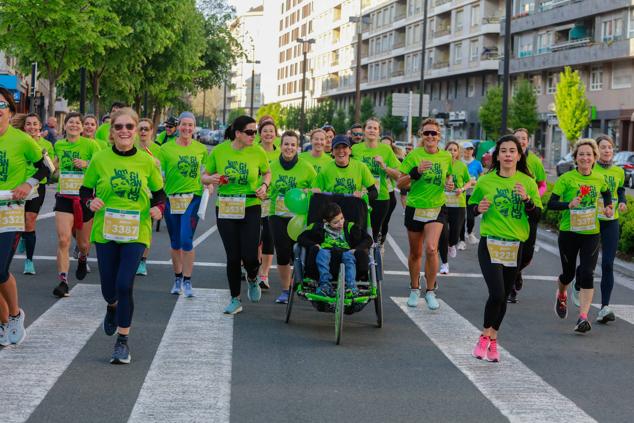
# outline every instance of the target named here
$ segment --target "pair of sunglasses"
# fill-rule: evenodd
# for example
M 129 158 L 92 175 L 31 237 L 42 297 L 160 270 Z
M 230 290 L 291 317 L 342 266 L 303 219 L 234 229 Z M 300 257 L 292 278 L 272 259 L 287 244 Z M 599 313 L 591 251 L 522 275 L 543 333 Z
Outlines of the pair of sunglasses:
M 148 127 L 142 126 L 144 127 L 139 127 L 139 131 L 142 132 L 147 132 L 151 130 L 149 127 Z
M 239 131 L 249 136 L 255 136 L 253 135 L 257 134 L 257 130 L 251 129 L 245 129 L 247 130 Z
M 365 134 L 362 132 L 352 132 L 351 135 L 354 136 L 362 136 Z
M 425 136 L 437 136 L 439 133 L 436 131 L 430 130 L 428 131 L 424 131 L 421 133 Z
M 4 110 L 8 108 L 9 108 L 9 103 L 5 101 L 0 101 L 0 110 Z
M 113 126 L 116 131 L 119 131 L 125 128 L 125 129 L 130 130 L 130 131 L 135 129 L 135 125 L 134 123 L 120 124 L 122 123 L 117 123 L 113 125 Z

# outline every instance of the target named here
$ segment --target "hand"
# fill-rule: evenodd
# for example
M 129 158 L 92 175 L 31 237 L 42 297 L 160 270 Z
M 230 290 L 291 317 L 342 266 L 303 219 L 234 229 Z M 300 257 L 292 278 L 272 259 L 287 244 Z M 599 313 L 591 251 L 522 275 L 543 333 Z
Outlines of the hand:
M 13 190 L 12 192 L 12 196 L 13 200 L 21 200 L 27 197 L 30 192 L 31 192 L 32 188 L 32 186 L 26 182 L 24 182 Z
M 73 159 L 73 163 L 76 168 L 83 169 L 87 167 L 88 166 L 88 162 L 84 160 L 80 159 Z
M 410 189 L 411 185 L 411 177 L 408 175 L 402 175 L 397 181 L 397 188 L 400 190 L 406 189 Z
M 363 192 L 359 191 L 355 191 L 353 194 L 355 197 L 360 198 L 363 196 Z
M 576 196 L 569 204 L 569 209 L 573 209 L 577 207 L 581 202 L 582 200 L 581 196 Z
M 418 172 L 421 174 L 428 170 L 429 169 L 433 166 L 433 163 L 430 161 L 424 160 L 420 162 L 420 163 L 418 166 Z
M 162 214 L 161 211 L 158 207 L 154 206 L 149 210 L 151 218 L 155 220 L 159 220 L 162 218 Z
M 208 184 L 219 185 L 222 175 L 218 174 L 219 173 L 215 173 L 211 175 L 203 175 L 200 181 L 204 184 Z
M 627 210 L 627 204 L 625 203 L 620 203 L 618 207 L 618 211 L 621 213 L 625 213 Z
M 384 161 L 382 157 L 378 155 L 374 157 L 373 156 L 374 161 L 383 169 L 385 170 L 386 166 Z
M 604 215 L 609 218 L 612 218 L 614 214 L 613 205 L 610 205 L 604 208 Z
M 453 191 L 455 187 L 455 185 L 452 177 L 450 176 L 448 176 L 446 180 L 445 186 L 445 190 L 449 192 Z
M 491 203 L 485 196 L 480 202 L 478 205 L 478 212 L 482 213 L 482 214 L 487 212 L 489 210 Z
M 266 199 L 267 195 L 267 187 L 265 184 L 261 184 L 259 188 L 257 189 L 255 193 L 258 198 L 262 200 Z
M 322 191 L 318 188 L 313 188 L 309 190 L 312 191 L 314 193 L 319 193 Z
M 519 195 L 522 201 L 523 201 L 527 200 L 528 196 L 525 189 L 522 184 L 518 183 L 516 183 L 514 187 L 514 192 L 518 195 Z
M 105 206 L 105 203 L 100 198 L 96 197 L 90 202 L 90 207 L 89 207 L 91 211 L 96 212 L 98 211 Z

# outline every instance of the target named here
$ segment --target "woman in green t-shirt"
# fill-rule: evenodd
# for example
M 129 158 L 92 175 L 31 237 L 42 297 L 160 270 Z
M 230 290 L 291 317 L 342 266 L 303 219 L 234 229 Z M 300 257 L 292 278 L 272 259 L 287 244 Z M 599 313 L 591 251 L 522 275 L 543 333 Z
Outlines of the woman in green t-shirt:
M 202 178 L 203 185 L 218 185 L 216 210 L 218 231 L 221 237 L 226 253 L 226 267 L 231 296 L 231 300 L 223 312 L 227 314 L 235 314 L 243 311 L 240 297 L 241 285 L 241 265 L 247 271 L 248 297 L 252 302 L 258 302 L 261 297 L 261 290 L 257 276 L 259 267 L 258 250 L 261 221 L 261 201 L 266 198 L 271 178 L 269 163 L 265 151 L 252 143 L 257 132 L 255 120 L 248 116 L 241 116 L 235 119 L 227 133 L 230 141 L 214 147 L 205 164 L 205 173 Z
M 313 168 L 309 163 L 298 157 L 299 135 L 293 131 L 287 131 L 282 134 L 281 141 L 281 153 L 278 159 L 271 161 L 271 185 L 269 189 L 269 195 L 271 203 L 268 222 L 270 226 L 270 231 L 273 237 L 277 259 L 277 265 L 280 276 L 282 292 L 275 302 L 284 304 L 288 302 L 291 279 L 291 270 L 292 250 L 294 242 L 288 235 L 287 226 L 293 215 L 286 207 L 284 203 L 284 195 L 293 188 L 308 189 L 312 187 L 316 174 Z
M 89 139 L 95 140 L 99 144 L 102 149 L 110 144 L 106 141 L 98 140 L 95 135 L 98 127 L 98 122 L 96 116 L 88 114 L 83 116 L 82 121 L 83 127 L 82 136 Z
M 574 279 L 573 295 L 575 303 L 579 303 L 580 313 L 574 331 L 584 333 L 591 330 L 591 325 L 587 319 L 594 291 L 594 271 L 598 258 L 600 238 L 600 232 L 598 218 L 599 198 L 603 197 L 604 205 L 603 214 L 610 219 L 613 215 L 612 196 L 603 176 L 592 170 L 599 155 L 596 143 L 593 139 L 581 139 L 576 143 L 572 153 L 577 168 L 563 174 L 557 180 L 547 207 L 552 210 L 562 210 L 559 228 L 558 244 L 562 266 L 562 273 L 558 279 L 558 290 L 556 298 L 555 309 L 558 316 L 563 319 L 567 317 L 567 287 Z M 575 266 L 579 255 L 579 268 Z
M 326 132 L 320 128 L 313 130 L 310 134 L 311 150 L 300 153 L 299 157 L 306 161 L 312 165 L 316 173 L 320 173 L 322 167 L 329 163 L 333 160 L 331 155 L 325 153 Z
M 150 245 L 152 232 L 152 219 L 160 219 L 165 202 L 162 177 L 152 158 L 137 149 L 134 144 L 139 120 L 136 113 L 131 108 L 122 108 L 112 113 L 110 135 L 114 147 L 96 153 L 86 172 L 80 192 L 81 200 L 95 215 L 91 238 L 96 247 L 102 294 L 107 303 L 103 329 L 108 336 L 118 334 L 111 360 L 112 364 L 128 364 L 131 360 L 128 341 L 133 311 L 133 282 L 143 251 Z
M 408 265 L 410 276 L 410 293 L 407 304 L 411 307 L 416 307 L 421 293 L 420 274 L 424 242 L 425 248 L 425 272 L 426 286 L 425 299 L 429 310 L 436 310 L 439 306 L 435 293 L 436 278 L 439 268 L 438 244 L 447 216 L 445 191 L 452 191 L 454 187 L 450 174 L 452 170 L 452 158 L 449 153 L 439 148 L 441 132 L 439 123 L 434 119 L 430 118 L 422 122 L 419 132 L 422 145 L 414 149 L 406 156 L 400 168 L 401 174 L 398 183 L 399 189 L 409 188 L 405 213 L 405 225 L 408 231 L 409 249 Z
M 485 306 L 483 330 L 472 353 L 474 357 L 493 362 L 499 362 L 499 353 L 497 349 L 497 335 L 506 311 L 508 295 L 514 284 L 520 261 L 523 243 L 528 239 L 530 230 L 529 219 L 539 218 L 542 206 L 536 183 L 530 176 L 525 157 L 517 138 L 512 135 L 505 135 L 498 140 L 492 156 L 492 167 L 490 172 L 478 179 L 468 205 L 473 209 L 474 215 L 483 214 L 480 228 L 480 240 L 478 250 L 478 261 L 488 289 L 489 296 Z

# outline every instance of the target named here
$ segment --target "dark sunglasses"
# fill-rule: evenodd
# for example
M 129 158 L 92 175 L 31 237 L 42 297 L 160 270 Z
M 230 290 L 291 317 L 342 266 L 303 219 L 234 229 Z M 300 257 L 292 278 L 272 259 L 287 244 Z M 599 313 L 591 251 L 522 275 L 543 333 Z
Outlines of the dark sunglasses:
M 439 133 L 436 131 L 430 130 L 428 131 L 424 131 L 421 133 L 425 136 L 437 136 Z
M 362 132 L 352 132 L 351 134 L 354 136 L 362 136 L 365 134 Z
M 257 134 L 257 130 L 251 129 L 247 129 L 245 130 L 239 131 L 249 136 L 255 136 L 253 135 Z
M 0 101 L 0 110 L 4 110 L 8 108 L 9 108 L 9 103 L 5 101 Z
M 134 123 L 130 123 L 124 124 L 117 123 L 113 125 L 113 126 L 116 131 L 119 131 L 125 128 L 125 129 L 130 130 L 130 131 L 135 129 L 135 125 Z
M 141 126 L 143 127 L 139 127 L 139 131 L 142 132 L 146 132 L 151 130 L 150 127 L 149 127 Z
M 165 129 L 166 128 L 172 129 L 176 127 L 172 125 L 171 125 L 165 125 Z

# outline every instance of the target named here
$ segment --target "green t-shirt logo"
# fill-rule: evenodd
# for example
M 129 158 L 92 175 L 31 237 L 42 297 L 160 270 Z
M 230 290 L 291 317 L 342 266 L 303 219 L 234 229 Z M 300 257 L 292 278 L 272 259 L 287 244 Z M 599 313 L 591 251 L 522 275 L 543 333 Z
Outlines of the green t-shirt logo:
M 284 175 L 280 175 L 276 181 L 275 186 L 276 191 L 280 193 L 279 194 L 283 195 L 289 190 L 296 187 L 296 179 L 294 176 Z
M 8 178 L 9 164 L 9 160 L 8 160 L 6 151 L 0 151 L 0 181 L 2 182 L 6 182 Z
M 349 178 L 335 178 L 335 183 L 333 193 L 342 194 L 351 194 L 355 192 L 355 184 L 353 179 Z
M 77 159 L 81 158 L 79 152 L 64 150 L 61 159 L 61 168 L 64 170 L 73 170 L 76 168 L 75 167 L 72 160 Z
M 224 170 L 224 174 L 229 178 L 230 182 L 241 185 L 248 185 L 248 171 L 247 164 L 242 162 L 235 161 L 229 160 L 227 165 Z
M 442 169 L 440 163 L 433 163 L 432 167 L 423 173 L 422 178 L 425 182 L 429 184 L 441 186 L 443 185 L 442 180 Z
M 178 169 L 180 174 L 184 177 L 196 178 L 198 174 L 198 170 L 199 166 L 198 161 L 195 156 L 179 156 L 179 160 L 177 164 Z
M 139 198 L 142 184 L 138 172 L 130 172 L 126 169 L 114 169 L 114 175 L 110 178 L 110 182 L 112 190 L 118 197 L 126 198 L 132 201 L 137 201 Z
M 374 177 L 375 176 L 380 176 L 380 171 L 381 169 L 377 162 L 375 161 L 373 157 L 365 156 L 363 157 L 362 158 L 362 162 L 367 165 Z
M 522 216 L 521 199 L 519 195 L 507 188 L 502 189 L 497 187 L 496 194 L 493 199 L 493 202 L 496 208 L 503 217 L 510 217 L 521 220 Z

